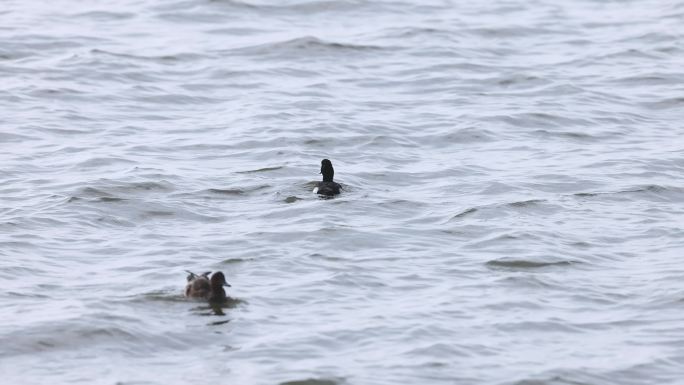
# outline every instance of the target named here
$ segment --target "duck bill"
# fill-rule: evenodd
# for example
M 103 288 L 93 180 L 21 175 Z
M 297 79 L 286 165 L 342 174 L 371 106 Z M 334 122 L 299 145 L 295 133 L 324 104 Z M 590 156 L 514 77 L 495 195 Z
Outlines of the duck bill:
M 222 285 L 228 287 L 233 287 L 228 283 L 226 282 Z

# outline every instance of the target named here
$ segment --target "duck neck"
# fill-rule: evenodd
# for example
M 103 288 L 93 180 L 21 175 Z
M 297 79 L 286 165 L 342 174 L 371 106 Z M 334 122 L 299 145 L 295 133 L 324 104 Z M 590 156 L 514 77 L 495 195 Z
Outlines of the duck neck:
M 333 182 L 334 171 L 330 170 L 324 170 L 323 175 L 323 182 Z
M 222 285 L 212 285 L 212 289 L 211 292 L 212 292 L 211 296 L 214 298 L 221 298 L 226 296 L 225 290 L 224 289 Z
M 321 168 L 321 173 L 323 176 L 323 182 L 333 182 L 334 173 L 334 169 L 330 163 L 326 164 L 324 163 Z

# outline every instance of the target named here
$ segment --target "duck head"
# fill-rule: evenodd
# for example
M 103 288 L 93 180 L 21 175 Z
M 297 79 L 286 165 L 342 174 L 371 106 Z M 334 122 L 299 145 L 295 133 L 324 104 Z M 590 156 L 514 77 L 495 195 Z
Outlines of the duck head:
M 223 273 L 221 272 L 217 272 L 211 276 L 211 286 L 214 287 L 220 287 L 224 286 L 231 287 L 231 285 L 227 283 L 227 282 Z
M 323 159 L 321 163 L 321 169 L 320 174 L 324 175 L 323 176 L 323 182 L 332 182 L 333 180 L 334 174 L 334 170 L 331 161 L 327 159 Z

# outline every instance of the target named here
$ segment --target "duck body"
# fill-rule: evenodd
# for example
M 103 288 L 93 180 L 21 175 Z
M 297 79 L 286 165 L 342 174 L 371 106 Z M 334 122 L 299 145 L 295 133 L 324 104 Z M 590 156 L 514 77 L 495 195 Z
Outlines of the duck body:
M 318 183 L 315 189 L 315 193 L 322 195 L 331 196 L 340 194 L 340 184 L 333 182 L 318 182 Z
M 209 274 L 212 272 L 206 272 L 199 275 L 188 271 L 187 282 L 185 293 L 186 297 L 197 298 L 201 298 L 208 297 L 211 290 L 211 287 L 209 279 Z
M 331 196 L 340 194 L 341 185 L 333 181 L 334 173 L 334 169 L 330 160 L 324 158 L 321 163 L 321 172 L 319 173 L 323 175 L 323 180 L 317 184 L 313 192 L 320 195 Z
M 188 271 L 186 290 L 185 293 L 186 297 L 191 298 L 204 299 L 213 302 L 224 302 L 227 300 L 227 296 L 223 286 L 231 287 L 226 281 L 223 272 L 217 272 L 209 277 L 210 272 L 206 272 L 199 275 Z

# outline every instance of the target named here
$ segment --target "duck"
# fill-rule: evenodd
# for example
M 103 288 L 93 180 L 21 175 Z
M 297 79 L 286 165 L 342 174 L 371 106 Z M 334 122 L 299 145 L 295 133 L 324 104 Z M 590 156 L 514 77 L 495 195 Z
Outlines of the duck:
M 228 298 L 224 289 L 223 286 L 232 287 L 227 282 L 223 273 L 221 272 L 216 272 L 210 277 L 211 272 L 205 272 L 199 275 L 189 271 L 188 272 L 186 289 L 185 293 L 186 297 L 190 298 L 205 299 L 212 303 L 225 302 Z
M 334 173 L 334 169 L 332 163 L 329 159 L 323 159 L 321 162 L 321 170 L 320 172 L 323 176 L 323 180 L 317 183 L 316 187 L 314 188 L 313 192 L 320 195 L 331 196 L 340 194 L 341 185 L 333 181 Z

